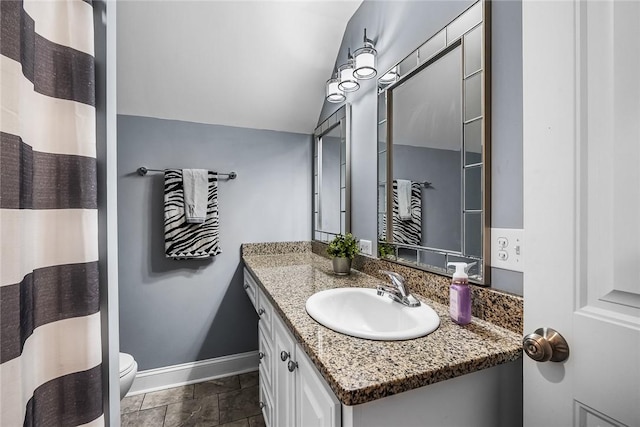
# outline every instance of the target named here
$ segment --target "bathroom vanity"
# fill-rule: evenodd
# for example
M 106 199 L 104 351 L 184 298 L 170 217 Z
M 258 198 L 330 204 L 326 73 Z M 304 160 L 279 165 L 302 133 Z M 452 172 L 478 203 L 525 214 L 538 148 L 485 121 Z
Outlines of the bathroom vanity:
M 326 328 L 313 320 L 305 311 L 305 302 L 313 294 L 322 290 L 343 287 L 361 287 L 374 288 L 382 280 L 354 270 L 351 275 L 344 277 L 333 276 L 330 260 L 311 251 L 311 242 L 288 244 L 243 245 L 244 287 L 259 316 L 260 402 L 268 426 L 457 426 L 512 426 L 521 424 L 521 334 L 475 317 L 469 325 L 459 326 L 449 320 L 447 307 L 412 290 L 416 297 L 433 308 L 440 317 L 440 328 L 425 337 L 403 341 L 375 341 L 347 336 Z

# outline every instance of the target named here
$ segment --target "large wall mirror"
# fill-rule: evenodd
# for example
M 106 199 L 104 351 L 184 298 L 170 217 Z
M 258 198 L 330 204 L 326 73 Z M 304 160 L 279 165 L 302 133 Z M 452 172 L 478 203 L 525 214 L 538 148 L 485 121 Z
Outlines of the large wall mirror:
M 315 240 L 326 242 L 330 241 L 338 234 L 346 234 L 351 230 L 350 204 L 350 105 L 346 104 L 317 127 L 314 133 L 314 166 L 313 235 Z
M 460 261 L 477 264 L 470 269 L 470 278 L 476 283 L 488 283 L 489 268 L 490 184 L 489 51 L 488 2 L 478 1 L 378 79 L 378 248 L 380 257 L 447 275 L 447 263 Z

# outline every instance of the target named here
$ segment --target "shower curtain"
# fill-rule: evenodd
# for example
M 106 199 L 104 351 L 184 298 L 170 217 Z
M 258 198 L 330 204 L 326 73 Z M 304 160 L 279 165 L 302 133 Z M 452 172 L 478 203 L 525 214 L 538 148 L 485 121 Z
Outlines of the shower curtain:
M 103 425 L 101 354 L 98 270 L 93 15 L 91 0 L 44 1 L 40 0 L 0 0 L 1 37 L 0 42 L 0 396 L 0 425 L 4 427 L 25 426 L 52 426 Z

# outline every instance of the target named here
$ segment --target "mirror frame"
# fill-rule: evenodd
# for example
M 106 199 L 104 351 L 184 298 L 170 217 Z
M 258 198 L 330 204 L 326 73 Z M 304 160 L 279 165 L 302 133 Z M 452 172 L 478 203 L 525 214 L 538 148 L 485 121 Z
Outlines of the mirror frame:
M 478 260 L 478 273 L 470 276 L 470 281 L 476 284 L 488 285 L 490 281 L 491 227 L 491 73 L 491 9 L 490 0 L 480 0 L 475 2 L 411 53 L 396 63 L 378 78 L 377 163 L 377 186 L 385 185 L 385 193 L 378 192 L 377 215 L 378 257 L 381 253 L 381 245 L 385 251 L 392 251 L 392 256 L 383 256 L 383 259 L 442 275 L 451 276 L 446 267 L 446 262 L 467 259 Z M 454 49 L 457 45 L 463 46 L 462 77 L 463 95 L 462 114 L 462 135 L 461 156 L 463 160 L 460 171 L 462 181 L 461 204 L 461 248 L 460 252 L 392 242 L 392 221 L 386 220 L 386 229 L 381 231 L 380 214 L 392 212 L 393 158 L 393 89 L 397 87 Z M 482 236 L 481 245 L 482 255 L 479 257 L 464 255 L 465 233 L 465 175 L 466 165 L 464 160 L 465 150 L 464 125 L 477 120 L 482 120 L 481 202 L 481 224 Z M 465 70 L 464 36 L 482 25 L 481 58 L 480 70 L 467 74 Z M 467 120 L 464 116 L 465 106 L 464 86 L 466 79 L 474 77 L 478 72 L 481 76 L 481 116 Z M 441 255 L 444 260 L 444 267 L 419 263 L 420 250 Z M 416 250 L 416 263 L 398 257 L 399 249 Z M 380 176 L 381 157 L 384 152 L 385 157 L 386 176 L 382 180 Z M 481 8 L 481 17 L 479 22 L 474 16 L 477 7 Z M 385 211 L 381 212 L 381 193 L 385 198 Z M 386 133 L 381 136 L 380 131 L 383 124 L 386 128 Z M 384 240 L 379 239 L 384 230 Z M 383 110 L 386 117 L 379 116 Z M 398 70 L 403 74 L 398 76 Z
M 312 240 L 329 243 L 337 234 L 319 228 L 317 223 L 321 221 L 322 213 L 321 209 L 322 191 L 322 137 L 332 131 L 337 127 L 341 127 L 341 145 L 344 144 L 345 154 L 345 174 L 344 178 L 341 171 L 340 184 L 342 190 L 344 187 L 344 200 L 340 200 L 340 214 L 344 213 L 344 230 L 341 219 L 341 234 L 345 234 L 351 232 L 351 121 L 351 105 L 346 103 L 324 121 L 314 130 L 313 149 L 313 161 L 312 218 Z

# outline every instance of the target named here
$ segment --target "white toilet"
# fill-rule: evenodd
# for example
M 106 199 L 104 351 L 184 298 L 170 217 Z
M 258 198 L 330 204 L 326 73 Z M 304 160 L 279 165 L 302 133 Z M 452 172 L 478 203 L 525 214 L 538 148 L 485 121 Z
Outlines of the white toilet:
M 138 367 L 137 363 L 131 355 L 126 353 L 119 353 L 120 398 L 121 400 L 127 394 L 131 387 L 137 373 Z

